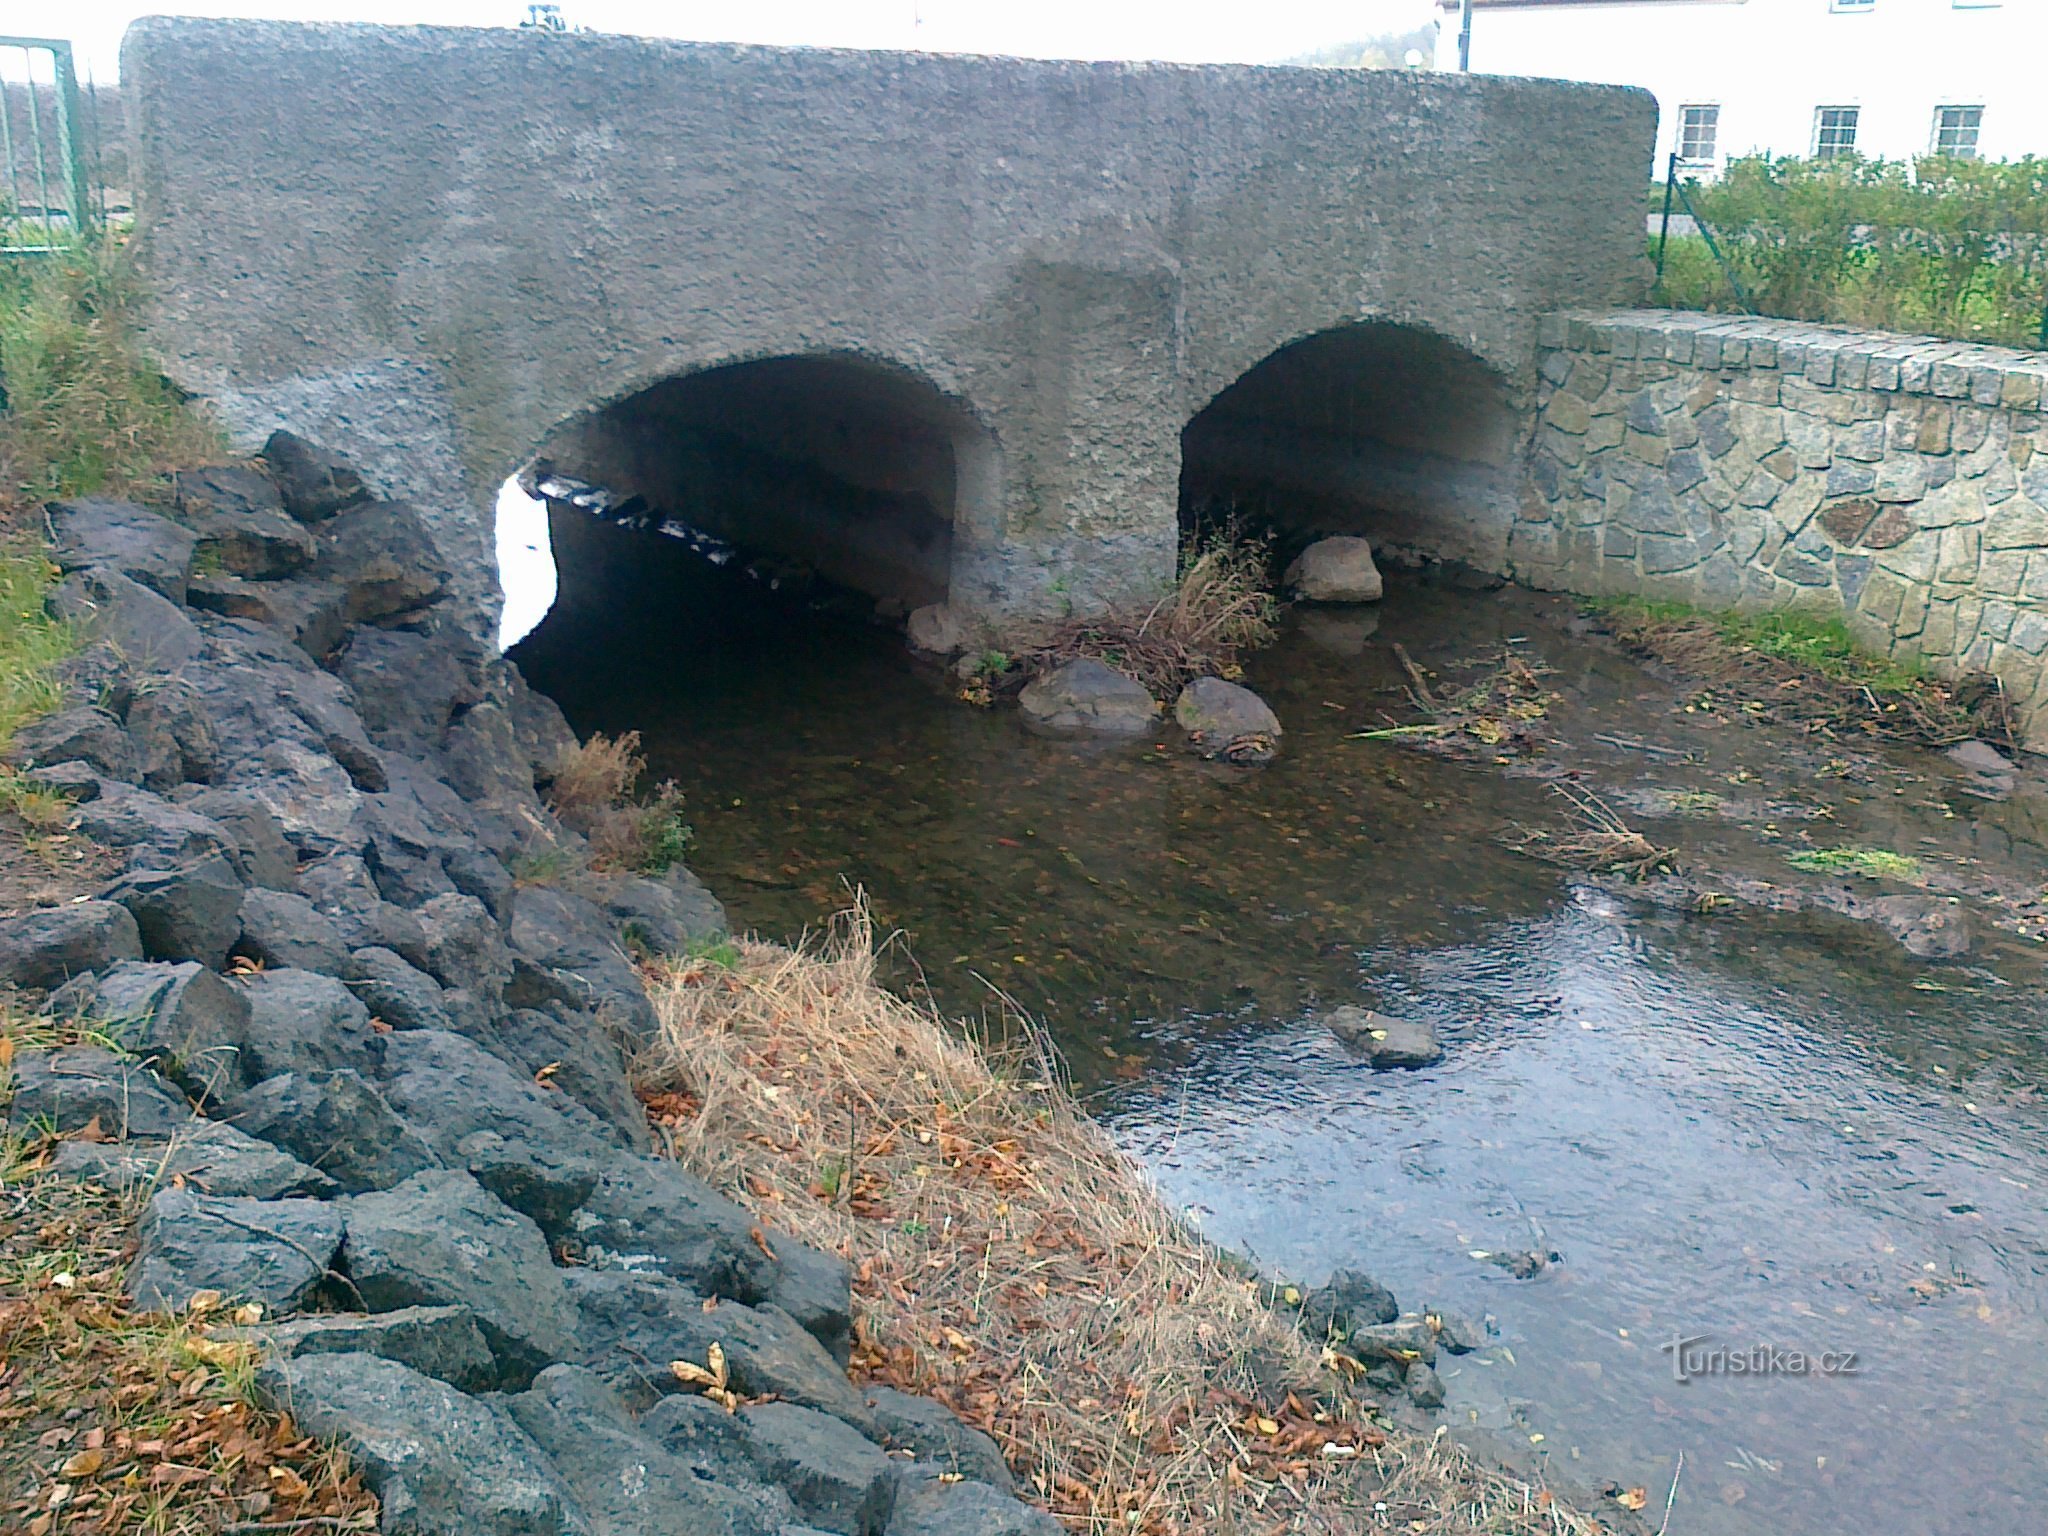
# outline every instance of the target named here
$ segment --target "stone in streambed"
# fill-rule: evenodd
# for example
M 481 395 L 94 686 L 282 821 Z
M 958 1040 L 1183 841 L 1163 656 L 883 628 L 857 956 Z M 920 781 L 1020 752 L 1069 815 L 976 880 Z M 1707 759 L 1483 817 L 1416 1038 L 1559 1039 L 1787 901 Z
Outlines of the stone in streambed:
M 1299 600 L 1320 603 L 1363 603 L 1379 601 L 1383 594 L 1383 579 L 1373 559 L 1371 543 L 1363 537 L 1339 536 L 1321 539 L 1307 547 L 1290 565 L 1285 576 L 1286 585 Z
M 1159 706 L 1142 684 L 1096 659 L 1080 658 L 1060 665 L 1033 679 L 1020 693 L 1019 708 L 1028 721 L 1045 729 L 1083 731 L 1117 735 L 1139 734 L 1149 729 L 1158 715 Z
M 1404 1374 L 1404 1385 L 1410 1399 L 1419 1407 L 1430 1409 L 1441 1407 L 1445 1400 L 1446 1390 L 1443 1381 L 1433 1367 L 1419 1360 L 1409 1364 Z
M 1188 734 L 1190 746 L 1203 757 L 1245 764 L 1264 763 L 1277 755 L 1283 728 L 1269 706 L 1253 691 L 1219 678 L 1203 676 L 1186 685 L 1175 704 L 1175 719 Z
M 1359 1328 L 1393 1322 L 1400 1314 L 1394 1294 L 1371 1277 L 1357 1270 L 1341 1269 L 1333 1272 L 1325 1284 L 1307 1292 L 1302 1299 L 1301 1326 L 1311 1338 L 1321 1340 L 1333 1332 L 1346 1335 Z
M 1431 1065 L 1441 1060 L 1443 1053 L 1433 1027 L 1425 1021 L 1401 1019 L 1349 1005 L 1332 1010 L 1324 1019 L 1325 1026 L 1344 1044 L 1362 1054 L 1375 1068 L 1413 1068 Z

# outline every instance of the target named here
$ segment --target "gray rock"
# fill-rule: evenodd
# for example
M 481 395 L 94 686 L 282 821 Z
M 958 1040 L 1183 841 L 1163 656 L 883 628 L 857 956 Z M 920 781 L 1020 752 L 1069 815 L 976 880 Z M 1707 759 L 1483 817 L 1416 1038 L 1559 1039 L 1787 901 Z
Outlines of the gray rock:
M 348 632 L 347 595 L 341 585 L 302 579 L 253 581 L 224 572 L 195 574 L 188 590 L 188 604 L 196 610 L 265 625 L 291 640 L 310 660 L 322 660 L 340 644 Z
M 70 1046 L 47 1052 L 20 1052 L 2 1081 L 11 1094 L 5 1122 L 18 1134 L 34 1134 L 46 1130 L 62 1135 L 82 1129 L 97 1119 L 105 1135 L 169 1139 L 193 1122 L 187 1101 L 155 1075 L 133 1062 L 96 1047 Z
M 873 1439 L 878 1428 L 862 1397 L 821 1344 L 778 1308 L 721 1301 L 707 1311 L 701 1294 L 657 1275 L 568 1269 L 560 1272 L 578 1311 L 583 1363 L 617 1389 L 633 1408 L 644 1410 L 667 1393 L 693 1391 L 679 1382 L 668 1366 L 678 1359 L 705 1366 L 713 1342 L 723 1349 L 733 1390 L 747 1397 L 772 1396 L 831 1414 Z
M 780 1276 L 780 1267 L 751 1239 L 758 1222 L 746 1211 L 676 1164 L 662 1158 L 623 1158 L 606 1163 L 569 1227 L 586 1263 L 594 1268 L 633 1269 L 681 1281 L 699 1294 L 752 1302 L 767 1298 Z
M 217 765 L 218 750 L 209 712 L 196 690 L 179 678 L 152 678 L 148 687 L 139 687 L 125 714 L 124 725 L 135 750 L 138 770 L 144 787 L 163 793 L 189 782 L 210 781 Z
M 636 1043 L 651 1042 L 659 1027 L 639 975 L 619 944 L 614 926 L 594 903 L 571 893 L 548 887 L 531 887 L 520 892 L 509 934 L 512 949 L 542 970 L 566 992 L 568 1000 Z M 545 1006 L 551 997 L 532 993 L 515 984 L 506 993 L 506 1001 L 516 1007 Z
M 133 503 L 101 498 L 84 498 L 47 505 L 51 560 L 66 574 L 94 567 L 109 569 L 156 592 L 174 604 L 183 604 L 194 556 L 195 540 L 191 533 L 170 520 Z
M 547 1070 L 546 1088 L 566 1096 L 616 1132 L 617 1139 L 631 1150 L 645 1154 L 653 1147 L 643 1108 L 627 1080 L 624 1054 L 610 1032 L 591 1016 L 556 1003 L 548 1010 L 518 1009 L 500 1020 L 493 1031 L 494 1039 L 483 1041 L 487 1049 L 531 1077 Z
M 18 728 L 13 739 L 14 759 L 27 768 L 78 762 L 89 764 L 98 776 L 133 785 L 141 781 L 141 769 L 135 745 L 117 718 L 107 710 L 92 705 L 59 711 L 29 722 Z
M 1442 1407 L 1446 1394 L 1445 1385 L 1433 1367 L 1418 1360 L 1409 1364 L 1404 1373 L 1404 1386 L 1409 1397 L 1417 1406 L 1427 1409 Z
M 1934 896 L 1901 893 L 1858 902 L 1866 915 L 1918 959 L 1951 960 L 1966 956 L 1972 945 L 1972 933 L 1968 915 L 1960 903 Z
M 151 792 L 121 784 L 103 784 L 100 795 L 75 810 L 71 825 L 92 841 L 108 848 L 127 850 L 130 868 L 167 868 L 216 852 L 232 857 L 237 843 L 226 828 L 194 810 L 171 802 Z
M 594 893 L 628 949 L 637 948 L 650 955 L 672 955 L 684 953 L 692 942 L 715 937 L 730 930 L 724 907 L 688 869 L 678 866 L 659 878 L 617 877 L 603 880 Z
M 1175 719 L 1188 734 L 1191 746 L 1203 756 L 1243 763 L 1265 762 L 1276 756 L 1282 733 L 1280 724 L 1270 708 L 1254 692 L 1216 677 L 1196 678 L 1183 689 L 1175 705 Z
M 110 968 L 97 980 L 91 1012 L 127 1046 L 203 1104 L 228 1096 L 244 1084 L 242 1056 L 248 1034 L 249 1010 L 245 996 L 198 962 L 168 963 L 123 962 Z
M 750 1432 L 750 1451 L 763 1480 L 785 1491 L 804 1519 L 816 1529 L 844 1536 L 880 1536 L 895 1504 L 898 1468 L 871 1441 L 838 1419 L 810 1408 L 780 1402 L 746 1406 L 739 1411 Z
M 318 548 L 311 532 L 285 513 L 276 483 L 261 471 L 232 466 L 217 466 L 182 472 L 173 477 L 173 487 L 180 516 L 197 537 L 199 563 L 236 577 L 266 580 L 287 576 L 311 563 Z
M 1393 1322 L 1355 1327 L 1346 1336 L 1346 1353 L 1367 1364 L 1385 1361 L 1404 1367 L 1414 1361 L 1433 1363 L 1437 1355 L 1435 1334 L 1421 1318 L 1404 1318 Z
M 125 907 L 113 902 L 94 900 L 35 910 L 15 917 L 0 919 L 0 980 L 22 989 L 49 990 L 81 974 L 97 971 L 119 961 L 141 959 L 141 938 L 134 919 Z
M 2013 762 L 1994 747 L 1981 740 L 1971 739 L 1950 748 L 1944 754 L 1951 762 L 1973 773 L 1989 776 L 2005 776 L 2014 772 Z
M 269 968 L 293 969 L 340 975 L 349 967 L 349 953 L 339 929 L 309 901 L 294 892 L 258 887 L 245 892 L 238 911 L 239 933 L 231 951 Z
M 373 741 L 385 749 L 414 755 L 440 749 L 451 720 L 481 704 L 488 697 L 484 676 L 490 660 L 485 650 L 458 627 L 448 626 L 425 633 L 357 628 L 334 659 L 334 669 L 355 696 L 358 712 Z
M 231 841 L 238 867 L 249 885 L 278 890 L 292 891 L 297 873 L 297 856 L 274 813 L 248 789 L 206 788 L 196 790 L 188 787 L 178 800 L 178 804 L 222 829 Z
M 122 1194 L 154 1191 L 158 1186 L 180 1180 L 199 1194 L 260 1200 L 331 1195 L 336 1187 L 325 1175 L 275 1147 L 224 1124 L 196 1119 L 170 1140 L 136 1140 L 98 1143 L 67 1140 L 57 1146 L 53 1166 L 60 1175 L 91 1179 Z
M 460 1305 L 472 1312 L 506 1383 L 520 1384 L 549 1364 L 578 1356 L 577 1313 L 538 1227 L 500 1202 L 464 1172 L 424 1172 L 386 1191 L 355 1196 L 336 1205 L 347 1217 L 347 1271 L 365 1306 L 374 1313 L 417 1305 Z
M 736 1487 L 702 1478 L 699 1464 L 677 1456 L 638 1426 L 614 1392 L 590 1371 L 562 1364 L 542 1372 L 529 1390 L 506 1400 L 505 1408 L 548 1456 L 594 1530 L 620 1536 L 659 1536 L 686 1531 L 695 1536 L 779 1536 L 796 1513 L 786 1496 L 747 1483 Z
M 706 1479 L 732 1485 L 751 1483 L 757 1476 L 751 1445 L 752 1431 L 744 1419 L 708 1398 L 678 1391 L 660 1399 L 638 1418 L 640 1430 L 677 1458 L 701 1470 Z M 791 1506 L 787 1514 L 794 1520 L 796 1510 Z
M 444 1004 L 443 988 L 429 976 L 409 964 L 393 950 L 372 946 L 356 950 L 333 967 L 337 974 L 345 974 L 349 987 L 373 1017 L 399 1030 L 428 1029 L 462 1032 Z
M 359 1193 L 391 1188 L 416 1174 L 443 1166 L 437 1154 L 357 1071 L 343 1070 L 281 1074 L 260 1082 L 237 1097 L 232 1107 L 232 1123 L 317 1169 L 344 1192 Z
M 314 1436 L 341 1444 L 382 1504 L 380 1529 L 398 1536 L 590 1536 L 547 1458 L 507 1414 L 403 1365 L 367 1353 L 316 1354 L 270 1363 L 259 1370 L 255 1386 L 262 1401 Z
M 457 891 L 480 900 L 502 928 L 510 924 L 516 898 L 516 884 L 508 869 L 498 858 L 480 849 L 467 849 L 450 852 L 445 863 L 445 872 Z
M 1321 539 L 1307 547 L 1289 566 L 1284 581 L 1295 597 L 1303 601 L 1325 603 L 1365 603 L 1379 601 L 1383 594 L 1383 579 L 1373 559 L 1371 543 L 1363 537 L 1340 536 Z
M 513 970 L 505 934 L 484 904 L 474 897 L 451 892 L 431 899 L 417 912 L 427 939 L 427 963 L 424 969 L 445 986 L 465 988 L 486 1001 L 500 998 Z
M 1439 1345 L 1447 1354 L 1460 1355 L 1473 1352 L 1486 1347 L 1487 1339 L 1483 1330 L 1463 1315 L 1452 1310 L 1432 1307 L 1423 1314 L 1436 1335 Z
M 359 1353 L 386 1359 L 470 1393 L 493 1389 L 498 1379 L 497 1366 L 471 1313 L 457 1306 L 420 1306 L 371 1315 L 358 1313 L 323 1313 L 282 1320 L 263 1326 L 225 1332 L 220 1337 L 250 1340 L 278 1359 L 295 1359 L 328 1354 Z
M 1397 1018 L 1347 1004 L 1331 1011 L 1323 1020 L 1328 1030 L 1347 1046 L 1361 1053 L 1375 1068 L 1413 1068 L 1431 1065 L 1441 1060 L 1443 1053 L 1433 1026 L 1426 1021 Z
M 467 1169 L 500 1200 L 534 1220 L 553 1237 L 574 1231 L 572 1215 L 592 1195 L 607 1159 L 623 1156 L 606 1128 L 566 1098 L 539 1086 L 464 1037 L 431 1030 L 410 1030 L 383 1037 L 384 1065 L 379 1087 L 385 1098 L 450 1167 Z
M 914 1463 L 901 1469 L 896 1504 L 887 1527 L 887 1536 L 1060 1536 L 1062 1528 L 1051 1516 L 985 1484 L 972 1481 L 946 1482 L 943 1475 L 950 1469 L 926 1463 Z
M 1150 729 L 1159 715 L 1159 704 L 1140 683 L 1094 658 L 1082 658 L 1064 663 L 1032 679 L 1019 694 L 1019 707 L 1026 720 L 1046 729 L 1086 731 L 1118 735 L 1140 734 Z
M 88 763 L 80 761 L 67 761 L 25 771 L 23 776 L 32 787 L 60 796 L 75 805 L 94 799 L 100 792 L 102 780 L 100 773 Z
M 416 610 L 445 592 L 450 575 L 417 510 L 402 501 L 362 502 L 336 513 L 322 528 L 321 548 L 313 566 L 313 576 L 344 588 L 346 617 L 352 624 L 373 623 Z
M 874 1415 L 888 1449 L 912 1452 L 917 1460 L 1009 1493 L 1013 1489 L 1012 1477 L 993 1439 L 965 1423 L 949 1408 L 934 1400 L 871 1384 L 864 1389 L 865 1400 Z
M 777 1256 L 762 1300 L 782 1309 L 822 1343 L 843 1368 L 849 1362 L 852 1339 L 850 1268 L 842 1258 L 785 1238 L 774 1245 Z
M 213 1290 L 227 1298 L 256 1301 L 271 1315 L 296 1310 L 329 1273 L 342 1239 L 342 1219 L 335 1205 L 304 1199 L 266 1201 L 206 1196 L 175 1188 L 160 1190 L 152 1199 L 137 1230 L 137 1254 L 125 1284 L 131 1300 L 143 1310 L 183 1312 L 196 1291 Z
M 49 594 L 46 605 L 53 616 L 84 627 L 94 637 L 106 641 L 134 672 L 173 672 L 199 656 L 205 643 L 196 627 L 176 602 L 112 569 L 95 565 L 66 576 Z
M 1325 1285 L 1310 1290 L 1303 1296 L 1301 1326 L 1312 1338 L 1320 1340 L 1334 1332 L 1347 1336 L 1357 1328 L 1393 1322 L 1400 1314 L 1394 1295 L 1371 1277 L 1357 1270 L 1341 1269 L 1332 1273 Z
M 230 948 L 241 935 L 241 909 L 246 886 L 226 856 L 214 851 L 169 868 L 132 870 L 101 891 L 101 899 L 126 907 L 135 921 L 145 954 L 151 959 L 174 962 L 192 960 L 217 969 L 225 964 Z
M 377 947 L 392 950 L 416 967 L 426 970 L 428 959 L 427 933 L 418 915 L 392 905 L 383 898 L 363 861 L 354 855 L 334 854 L 302 868 L 298 876 L 298 890 L 335 926 L 350 949 Z
M 262 457 L 276 481 L 285 508 L 292 517 L 304 523 L 318 523 L 363 500 L 370 494 L 360 474 L 341 457 L 283 430 L 273 432 L 262 449 Z
M 239 985 L 249 1003 L 250 1015 L 240 1067 L 243 1084 L 251 1084 L 286 1073 L 304 1073 L 345 1069 L 374 1071 L 380 1054 L 367 1012 L 343 983 L 332 977 L 297 969 L 264 970 L 240 979 Z

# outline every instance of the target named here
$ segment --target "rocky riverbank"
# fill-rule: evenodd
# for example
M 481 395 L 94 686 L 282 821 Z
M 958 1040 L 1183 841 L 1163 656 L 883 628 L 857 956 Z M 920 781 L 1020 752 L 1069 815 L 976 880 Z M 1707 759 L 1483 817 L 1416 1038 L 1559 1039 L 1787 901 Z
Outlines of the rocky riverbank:
M 71 1227 L 135 1212 L 132 1250 L 117 1260 L 97 1230 L 94 1316 L 178 1338 L 181 1356 L 241 1371 L 266 1418 L 247 1433 L 274 1487 L 201 1470 L 218 1499 L 191 1528 L 361 1528 L 369 1493 L 386 1532 L 558 1532 L 1016 1536 L 1059 1528 L 1039 1503 L 1085 1525 L 1110 1516 L 1136 1530 L 1225 1530 L 1249 1515 L 1290 1528 L 1394 1507 L 1442 1529 L 1590 1529 L 1441 1444 L 1377 1420 L 1347 1383 L 1374 1362 L 1335 1356 L 1238 1268 L 1183 1233 L 1045 1073 L 1020 1081 L 872 985 L 797 967 L 763 989 L 759 948 L 728 942 L 721 907 L 685 869 L 620 869 L 556 816 L 545 791 L 577 745 L 557 710 L 463 625 L 416 513 L 313 446 L 280 435 L 258 463 L 179 474 L 168 509 L 89 499 L 48 507 L 49 548 L 62 576 L 47 600 L 88 642 L 58 670 L 64 705 L 18 733 L 21 782 L 71 805 L 65 835 L 95 849 L 62 901 L 0 918 L 0 975 L 17 993 L 6 1078 L 10 1162 L 23 1172 L 9 1233 L 77 1187 Z M 9 1467 L 6 1507 L 33 1531 L 122 1529 L 146 1498 L 175 1509 L 163 1438 L 140 1438 L 106 1401 L 8 1404 L 42 1433 Z M 895 1158 L 906 1181 L 972 1164 L 988 1185 L 944 1222 L 957 1259 L 1039 1249 L 1017 1278 L 1053 1318 L 975 1339 L 982 1301 L 969 1293 L 936 1335 L 906 1331 L 941 1272 L 874 1243 L 928 1238 L 931 1213 L 898 1213 L 877 1183 Z M 836 1172 L 805 1137 L 838 1138 L 840 1109 L 887 1100 L 902 1073 L 847 1074 L 846 1008 L 894 1020 L 888 1058 L 948 1063 L 941 1102 L 930 1070 L 912 1072 L 932 1127 L 855 1122 Z M 813 1129 L 783 1142 L 765 1113 L 736 1122 L 707 1048 L 705 997 L 745 999 L 782 1034 L 784 1054 L 750 1058 L 752 1103 L 779 1102 Z M 1385 1385 L 1427 1403 L 1428 1325 L 1411 1320 Z M 1002 1090 L 1003 1115 L 956 1148 L 975 1082 Z M 316 1440 L 347 1459 L 319 1488 L 291 1469 Z M 729 1152 L 766 1143 L 799 1178 L 787 1189 Z M 1029 1382 L 976 1373 L 1030 1362 Z

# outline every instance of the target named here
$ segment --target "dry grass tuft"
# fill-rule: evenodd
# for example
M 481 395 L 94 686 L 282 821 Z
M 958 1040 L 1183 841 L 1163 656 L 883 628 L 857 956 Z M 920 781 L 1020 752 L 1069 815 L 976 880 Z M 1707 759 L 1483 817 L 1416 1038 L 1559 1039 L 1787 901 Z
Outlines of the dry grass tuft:
M 1129 675 L 1169 702 L 1188 681 L 1204 675 L 1239 677 L 1242 654 L 1273 642 L 1280 607 L 1272 591 L 1270 541 L 1250 538 L 1233 527 L 1222 530 L 1184 558 L 1176 587 L 1142 616 L 1120 613 L 1068 620 L 1025 660 L 1035 672 L 1078 658 L 1095 658 Z
M 1565 865 L 1619 875 L 1632 880 L 1646 879 L 1652 873 L 1677 871 L 1678 850 L 1659 846 L 1631 827 L 1602 798 L 1583 786 L 1567 783 L 1552 784 L 1551 791 L 1566 802 L 1574 822 L 1573 830 L 1560 834 L 1515 825 L 1502 840 L 1517 851 Z
M 631 730 L 614 739 L 598 732 L 579 745 L 564 751 L 555 764 L 548 790 L 549 805 L 563 821 L 590 841 L 592 868 L 659 874 L 682 860 L 693 837 L 682 815 L 683 795 L 673 781 L 663 781 L 642 802 L 632 799 L 633 790 L 647 770 L 639 733 Z
M 1414 1436 L 1373 1421 L 1338 1361 L 1263 1303 L 1253 1278 L 1173 1220 L 1144 1176 L 1073 1103 L 1044 1040 L 1017 1021 L 1006 1044 L 966 1038 L 877 984 L 875 933 L 858 905 L 822 941 L 798 950 L 740 939 L 717 955 L 669 962 L 653 984 L 665 1039 L 641 1066 L 643 1093 L 674 1154 L 783 1232 L 846 1257 L 855 1270 L 856 1375 L 935 1395 L 996 1439 L 1024 1487 L 1074 1530 L 1161 1533 L 1356 1531 L 1588 1533 L 1599 1529 L 1540 1490 L 1484 1470 L 1446 1440 Z

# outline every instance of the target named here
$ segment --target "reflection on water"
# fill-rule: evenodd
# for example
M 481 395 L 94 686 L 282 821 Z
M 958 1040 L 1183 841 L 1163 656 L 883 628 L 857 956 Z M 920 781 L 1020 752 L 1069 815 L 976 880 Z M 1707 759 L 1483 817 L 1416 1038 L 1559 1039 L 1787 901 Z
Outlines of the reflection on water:
M 2032 1529 L 2048 1492 L 2047 1135 L 2031 1093 L 2043 1074 L 2035 973 L 1993 945 L 1981 966 L 1930 974 L 1852 931 L 1643 917 L 1497 845 L 1502 824 L 1555 818 L 1540 782 L 1346 738 L 1402 709 L 1393 639 L 1430 667 L 1510 644 L 1553 667 L 1560 737 L 1672 730 L 1669 688 L 1566 633 L 1560 606 L 1522 594 L 1399 593 L 1361 623 L 1312 613 L 1252 671 L 1288 731 L 1282 760 L 1254 774 L 1195 764 L 1168 740 L 1091 747 L 1026 735 L 1012 712 L 965 709 L 886 634 L 813 622 L 696 574 L 649 605 L 550 617 L 519 659 L 582 729 L 641 730 L 656 772 L 684 785 L 699 836 L 692 862 L 746 925 L 786 936 L 820 920 L 860 882 L 924 969 L 899 978 L 969 1011 L 1000 987 L 1050 1025 L 1114 1129 L 1210 1234 L 1306 1281 L 1341 1263 L 1370 1268 L 1402 1297 L 1496 1318 L 1503 1347 L 1447 1364 L 1453 1421 L 1565 1468 L 1576 1481 L 1667 1488 L 1678 1451 L 1687 1459 L 1671 1530 L 1722 1536 Z M 1813 813 L 1816 759 L 1752 730 L 1702 731 L 1685 761 L 1634 758 L 1605 770 L 1657 792 L 1718 789 Z M 1317 1009 L 1355 1000 L 1431 1016 L 1445 1033 L 1447 1061 L 1422 1073 L 1372 1074 L 1314 1025 Z M 1677 1332 L 1730 1347 L 1858 1351 L 1854 1377 L 1675 1380 L 1661 1344 Z M 1896 847 L 1981 834 L 1928 800 L 1845 797 L 1822 808 L 1844 832 Z M 1515 1281 L 1470 1254 L 1543 1243 L 1565 1259 L 1534 1281 Z M 1755 843 L 1752 829 L 1700 827 L 1701 845 Z

